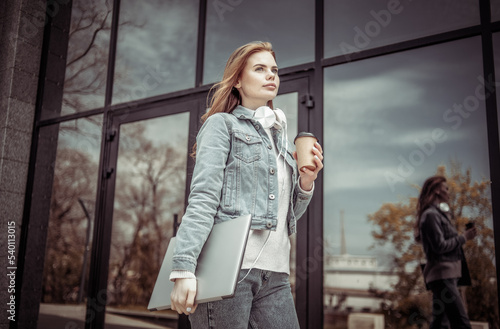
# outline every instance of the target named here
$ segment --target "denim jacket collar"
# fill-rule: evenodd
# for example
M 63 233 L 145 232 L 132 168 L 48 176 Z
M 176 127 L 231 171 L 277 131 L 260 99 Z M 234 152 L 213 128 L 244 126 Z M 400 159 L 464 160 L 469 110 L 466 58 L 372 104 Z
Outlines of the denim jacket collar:
M 235 109 L 232 112 L 233 115 L 240 119 L 253 119 L 253 118 L 255 111 L 244 107 L 241 105 L 237 105 Z
M 236 117 L 241 120 L 249 120 L 253 122 L 257 122 L 254 118 L 255 110 L 252 110 L 242 106 L 243 105 L 237 105 L 233 110 L 231 113 Z M 277 133 L 277 129 L 273 126 L 271 129 L 273 136 L 274 137 Z M 281 144 L 281 140 L 279 143 L 275 139 L 275 143 L 277 143 Z M 281 147 L 281 145 L 275 144 L 279 147 Z

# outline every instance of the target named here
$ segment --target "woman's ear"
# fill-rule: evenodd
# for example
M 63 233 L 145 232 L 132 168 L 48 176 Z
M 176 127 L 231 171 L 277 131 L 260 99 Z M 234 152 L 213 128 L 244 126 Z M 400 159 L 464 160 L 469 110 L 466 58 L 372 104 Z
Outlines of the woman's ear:
M 237 80 L 236 85 L 235 83 L 234 88 L 238 89 L 241 88 L 241 81 L 239 80 Z

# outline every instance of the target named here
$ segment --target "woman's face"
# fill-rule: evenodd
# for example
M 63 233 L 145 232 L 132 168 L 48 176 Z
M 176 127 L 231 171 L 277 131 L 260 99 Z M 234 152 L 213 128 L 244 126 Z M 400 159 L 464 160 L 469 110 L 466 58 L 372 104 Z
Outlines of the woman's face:
M 442 182 L 444 183 L 441 183 L 436 192 L 439 202 L 446 202 L 446 204 L 449 200 L 449 188 L 447 183 L 446 182 Z
M 235 86 L 238 90 L 241 96 L 242 102 L 242 106 L 254 110 L 261 106 L 267 105 L 268 102 L 276 97 L 279 87 L 279 80 L 277 64 L 272 54 L 268 51 L 261 51 L 251 55 L 248 59 L 246 64 Z

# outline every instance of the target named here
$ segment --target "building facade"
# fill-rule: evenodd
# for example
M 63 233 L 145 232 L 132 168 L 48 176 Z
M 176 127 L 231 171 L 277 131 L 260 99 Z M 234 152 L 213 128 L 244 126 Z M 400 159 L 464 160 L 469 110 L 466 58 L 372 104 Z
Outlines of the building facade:
M 489 328 L 498 328 L 498 262 L 500 235 L 500 151 L 496 77 L 500 68 L 500 0 L 417 1 L 413 0 L 288 0 L 266 1 L 234 0 L 91 0 L 19 0 L 0 3 L 0 126 L 2 134 L 0 160 L 0 202 L 3 249 L 0 254 L 5 271 L 0 296 L 5 309 L 0 325 L 6 328 L 113 328 L 125 326 L 136 328 L 170 327 L 189 328 L 188 319 L 166 312 L 152 314 L 144 311 L 166 246 L 176 230 L 185 209 L 194 162 L 189 155 L 206 108 L 210 87 L 220 79 L 228 56 L 238 46 L 256 40 L 272 42 L 280 69 L 281 87 L 275 104 L 287 114 L 289 141 L 300 131 L 313 131 L 323 145 L 326 165 L 315 185 L 315 195 L 292 240 L 292 286 L 301 328 L 343 328 L 342 319 L 332 316 L 331 287 L 343 289 L 342 282 L 324 261 L 342 253 L 338 212 L 346 222 L 345 239 L 352 255 L 367 255 L 364 261 L 397 260 L 387 278 L 407 270 L 418 278 L 419 249 L 412 244 L 413 206 L 423 180 L 439 172 L 450 180 L 455 223 L 460 232 L 467 220 L 474 220 L 481 231 L 476 241 L 464 246 L 475 280 L 468 296 L 471 320 L 491 323 Z M 386 314 L 385 322 L 401 329 L 429 321 L 422 282 L 415 279 L 405 296 L 400 285 L 392 286 L 413 303 L 410 314 L 400 308 L 391 313 L 371 306 L 370 311 Z M 387 317 L 398 312 L 398 320 Z

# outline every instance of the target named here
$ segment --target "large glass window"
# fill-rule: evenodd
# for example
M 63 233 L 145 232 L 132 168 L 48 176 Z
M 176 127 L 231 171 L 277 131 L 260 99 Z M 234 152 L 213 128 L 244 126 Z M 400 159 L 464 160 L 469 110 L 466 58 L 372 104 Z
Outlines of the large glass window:
M 252 41 L 270 41 L 277 54 L 277 61 L 280 68 L 306 63 L 314 61 L 314 0 L 276 0 L 272 1 L 256 0 L 248 1 L 208 0 L 205 48 L 204 73 L 203 82 L 207 84 L 221 80 L 226 61 L 231 53 L 240 46 Z
M 54 169 L 54 179 L 52 187 L 52 195 L 50 203 L 50 212 L 44 266 L 42 296 L 37 329 L 65 329 L 69 327 L 83 327 L 86 319 L 87 290 L 95 208 L 95 202 L 98 178 L 98 170 L 102 122 L 102 116 L 97 116 L 71 121 L 60 124 L 57 145 L 57 153 Z
M 195 83 L 196 54 L 199 0 L 155 0 L 139 1 L 123 0 L 120 7 L 120 24 L 118 34 L 113 96 L 113 103 L 116 104 L 189 88 L 194 87 Z
M 89 2 L 81 0 L 72 1 L 71 26 L 69 36 L 61 115 L 76 113 L 104 106 L 108 59 L 110 31 L 112 12 L 112 1 L 106 0 L 98 0 Z M 55 70 L 55 66 L 48 69 Z M 59 37 L 55 34 L 54 38 Z
M 109 268 L 106 316 L 106 328 L 112 328 L 121 321 L 127 321 L 128 328 L 150 328 L 147 322 L 140 319 L 132 320 L 134 313 L 148 313 L 147 308 L 168 244 L 184 212 L 186 180 L 189 124 L 189 112 L 124 124 L 120 127 L 113 220 L 113 225 Z M 155 312 L 154 316 L 161 328 L 173 327 L 177 320 L 177 312 L 169 310 Z
M 419 263 L 423 255 L 422 248 L 413 241 L 413 230 L 416 198 L 425 179 L 437 173 L 447 175 L 452 193 L 450 204 L 458 231 L 463 233 L 467 220 L 474 220 L 479 228 L 479 236 L 464 246 L 474 286 L 464 289 L 471 321 L 488 322 L 492 328 L 498 326 L 498 313 L 490 194 L 485 107 L 485 94 L 480 37 L 474 37 L 457 41 L 335 66 L 325 69 L 324 92 L 325 101 L 324 128 L 325 167 L 324 174 L 324 228 L 326 244 L 324 274 L 325 328 L 334 328 L 333 324 L 345 322 L 348 314 L 367 311 L 384 315 L 387 326 L 403 329 L 426 322 L 430 317 L 431 299 L 425 289 Z
M 339 1 L 325 1 L 325 58 L 342 55 L 349 57 L 350 54 L 364 50 L 430 35 L 479 24 L 479 2 L 475 0 L 461 0 L 451 1 L 443 0 L 429 1 L 393 0 L 357 1 L 341 0 Z

